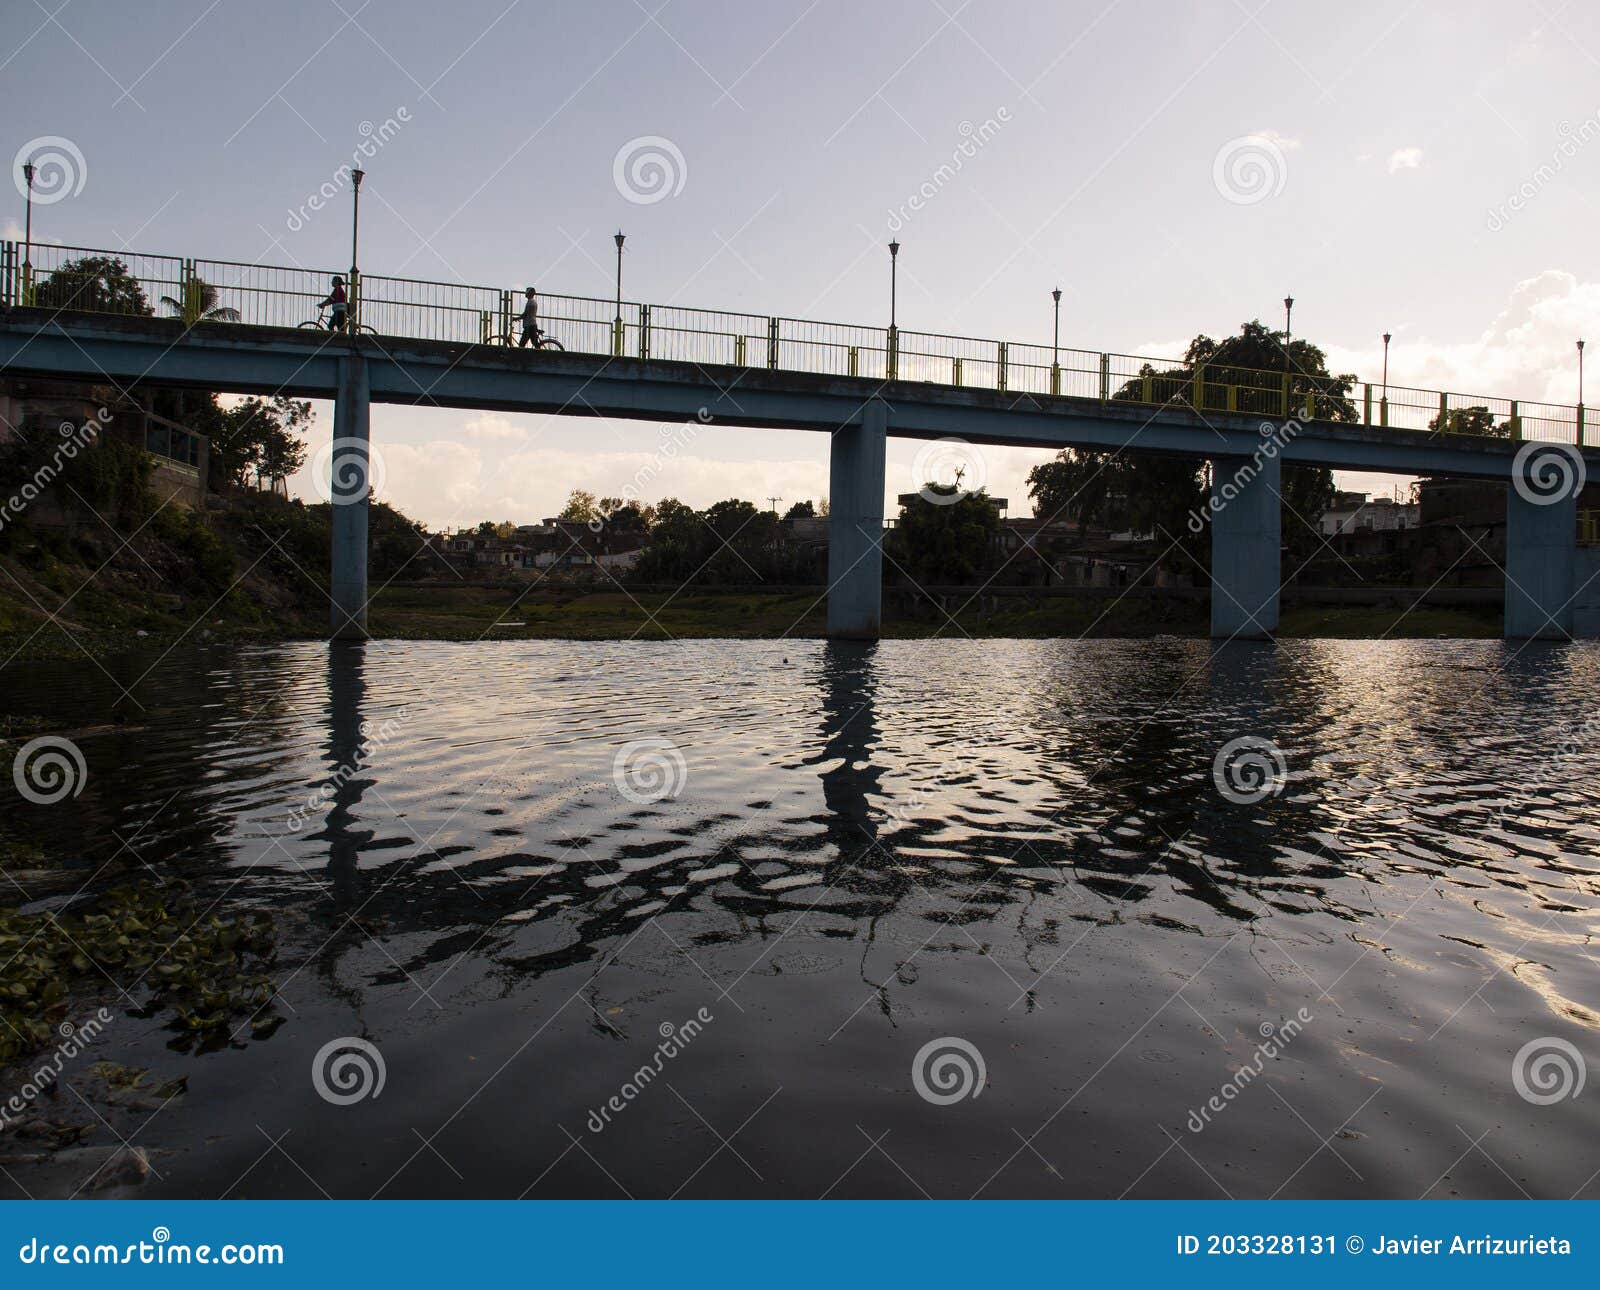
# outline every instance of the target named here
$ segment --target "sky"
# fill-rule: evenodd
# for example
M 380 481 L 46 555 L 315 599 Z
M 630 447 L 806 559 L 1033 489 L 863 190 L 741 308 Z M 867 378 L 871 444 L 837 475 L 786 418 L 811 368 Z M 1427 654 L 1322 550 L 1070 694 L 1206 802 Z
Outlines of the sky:
M 8 0 L 0 53 L 0 148 L 66 157 L 64 194 L 34 207 L 37 240 L 331 270 L 350 262 L 347 194 L 314 211 L 307 202 L 365 142 L 360 261 L 367 273 L 605 297 L 613 290 L 615 230 L 627 233 L 623 294 L 634 300 L 875 325 L 887 324 L 890 238 L 900 240 L 898 320 L 904 329 L 1049 343 L 1052 287 L 1062 289 L 1062 345 L 1166 357 L 1257 317 L 1279 327 L 1284 295 L 1295 296 L 1294 332 L 1326 348 L 1332 368 L 1377 381 L 1386 330 L 1394 384 L 1574 403 L 1577 337 L 1600 334 L 1600 274 L 1592 255 L 1600 198 L 1600 9 L 1558 0 L 1505 3 L 991 3 L 986 0 L 742 0 L 459 0 L 447 5 L 379 0 L 161 0 Z M 435 529 L 553 516 L 572 488 L 613 495 L 658 455 L 659 425 L 377 406 L 371 419 L 386 499 Z M 642 498 L 816 500 L 827 494 L 827 436 L 715 424 L 659 469 Z M 1045 452 L 983 448 L 988 490 L 1027 514 L 1025 474 Z M 917 443 L 891 440 L 887 494 L 915 490 Z M 1340 473 L 1341 486 L 1387 492 L 1397 478 Z M 313 447 L 331 433 L 331 408 L 319 404 Z M 644 153 L 665 158 L 665 171 L 629 170 Z M 20 237 L 21 193 L 0 226 Z M 309 469 L 290 486 L 312 496 Z

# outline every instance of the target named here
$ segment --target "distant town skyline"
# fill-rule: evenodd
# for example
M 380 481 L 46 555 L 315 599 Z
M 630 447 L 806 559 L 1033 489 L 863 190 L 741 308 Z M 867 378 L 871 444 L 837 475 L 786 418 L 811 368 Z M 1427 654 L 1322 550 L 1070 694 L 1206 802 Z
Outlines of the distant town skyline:
M 370 272 L 608 296 L 614 284 L 613 231 L 627 232 L 623 292 L 630 299 L 884 325 L 888 321 L 888 240 L 900 241 L 898 313 L 907 328 L 1049 343 L 1053 287 L 1062 288 L 1062 345 L 1161 356 L 1255 318 L 1280 328 L 1282 296 L 1295 295 L 1294 330 L 1327 349 L 1330 368 L 1377 380 L 1389 330 L 1391 383 L 1571 403 L 1577 396 L 1575 343 L 1600 317 L 1600 280 L 1577 249 L 1600 195 L 1586 156 L 1600 134 L 1592 77 L 1600 18 L 1588 11 L 1350 4 L 1332 28 L 1323 13 L 1217 4 L 1180 11 L 1122 3 L 1081 15 L 1016 5 L 627 6 L 505 3 L 356 8 L 315 0 L 254 10 L 228 0 L 166 5 L 156 13 L 82 0 L 24 21 L 3 64 L 10 148 L 61 138 L 77 152 L 71 192 L 34 209 L 38 241 L 339 268 L 349 263 L 349 199 L 339 167 L 362 159 L 361 265 Z M 623 422 L 384 408 L 373 416 L 390 501 L 433 527 L 554 515 L 572 487 L 617 495 L 656 454 L 662 428 Z M 796 501 L 828 494 L 824 437 L 713 424 L 656 473 L 642 499 Z M 1046 452 L 983 448 L 985 485 L 1024 514 L 1027 472 Z M 891 445 L 887 497 L 914 488 L 915 442 Z M 1340 472 L 1340 487 L 1388 494 L 1397 479 Z M 20 237 L 20 193 L 4 230 Z

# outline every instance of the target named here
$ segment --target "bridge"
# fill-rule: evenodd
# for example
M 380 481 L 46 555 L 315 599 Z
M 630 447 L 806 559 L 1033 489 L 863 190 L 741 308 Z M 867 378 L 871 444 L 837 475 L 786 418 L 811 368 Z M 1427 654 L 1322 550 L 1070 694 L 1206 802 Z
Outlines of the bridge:
M 594 298 L 540 294 L 540 321 L 565 352 L 510 348 L 521 291 L 353 274 L 349 332 L 306 329 L 333 272 L 9 242 L 0 244 L 0 374 L 333 400 L 333 506 L 332 627 L 335 636 L 364 636 L 367 600 L 367 476 L 371 403 L 801 429 L 830 435 L 829 635 L 876 639 L 880 621 L 886 439 L 891 436 L 1035 447 L 1144 452 L 1211 461 L 1211 633 L 1218 638 L 1270 638 L 1279 619 L 1282 465 L 1477 479 L 1507 483 L 1506 636 L 1559 639 L 1600 634 L 1600 549 L 1577 546 L 1577 497 L 1586 473 L 1600 469 L 1600 450 L 1585 443 L 1584 407 L 1357 382 L 1355 390 L 1299 372 L 1216 372 L 1143 356 Z M 1452 415 L 1471 409 L 1501 426 L 1503 437 L 1454 433 Z M 142 299 L 107 289 L 104 261 L 116 260 L 139 285 Z M 179 317 L 152 317 L 147 304 L 167 296 L 179 304 Z

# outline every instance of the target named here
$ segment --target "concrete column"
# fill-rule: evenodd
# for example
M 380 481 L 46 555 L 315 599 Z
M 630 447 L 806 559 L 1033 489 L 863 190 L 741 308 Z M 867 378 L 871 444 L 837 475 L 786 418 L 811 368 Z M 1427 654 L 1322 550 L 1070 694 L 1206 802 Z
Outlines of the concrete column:
M 1212 503 L 1211 634 L 1214 638 L 1270 639 L 1278 627 L 1281 572 L 1281 463 L 1277 456 L 1261 454 L 1248 458 L 1220 458 L 1213 461 Z
M 1574 583 L 1571 627 L 1574 638 L 1589 639 L 1600 637 L 1600 546 L 1583 546 L 1575 551 Z
M 370 389 L 365 357 L 355 352 L 339 358 L 339 383 L 335 401 L 330 490 L 332 502 L 331 605 L 331 632 L 334 639 L 365 639 L 368 574 L 369 413 Z
M 1504 637 L 1518 639 L 1570 639 L 1572 635 L 1576 556 L 1576 494 L 1547 501 L 1528 500 L 1516 486 L 1506 489 L 1507 505 L 1504 618 Z
M 831 639 L 877 640 L 881 630 L 882 553 L 887 425 L 887 406 L 878 400 L 866 404 L 859 421 L 842 427 L 832 434 L 830 454 L 830 501 L 827 632 Z

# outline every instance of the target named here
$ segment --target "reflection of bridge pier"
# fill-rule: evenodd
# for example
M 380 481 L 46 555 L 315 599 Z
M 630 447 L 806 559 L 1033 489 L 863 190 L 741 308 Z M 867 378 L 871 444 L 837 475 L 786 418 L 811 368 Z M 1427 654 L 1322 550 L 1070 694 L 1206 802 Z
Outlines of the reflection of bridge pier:
M 365 781 L 359 777 L 367 756 L 366 735 L 363 728 L 365 645 L 356 642 L 334 641 L 328 646 L 328 728 L 327 749 L 332 787 L 322 831 L 329 844 L 328 869 L 335 891 L 342 901 L 354 897 L 360 845 L 371 838 L 370 832 L 353 832 L 354 809 L 363 797 Z
M 871 799 L 880 793 L 882 772 L 873 760 L 879 736 L 875 703 L 875 645 L 850 642 L 829 642 L 822 655 L 821 698 L 824 715 L 822 752 L 814 760 L 840 762 L 821 775 L 823 798 L 828 811 L 828 831 L 841 857 L 876 843 L 878 832 Z

